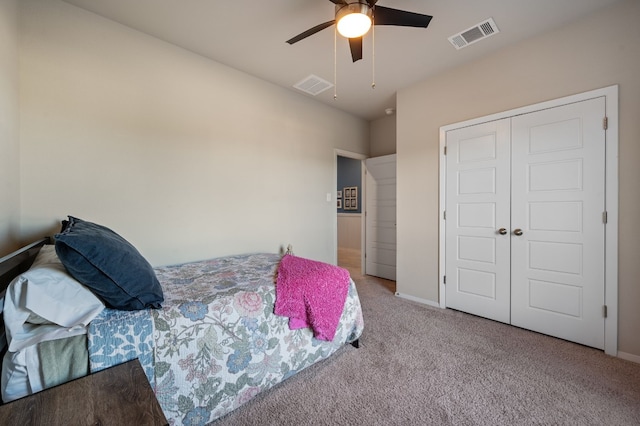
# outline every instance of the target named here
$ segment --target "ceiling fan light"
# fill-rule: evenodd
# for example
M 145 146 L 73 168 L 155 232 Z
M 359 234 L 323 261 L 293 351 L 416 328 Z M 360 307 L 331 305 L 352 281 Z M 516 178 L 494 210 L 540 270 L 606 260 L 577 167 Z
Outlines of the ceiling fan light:
M 347 38 L 353 38 L 360 37 L 367 33 L 371 26 L 371 21 L 369 17 L 360 13 L 351 13 L 342 18 L 338 23 L 337 29 L 341 35 Z
M 337 12 L 336 16 L 337 22 L 337 31 L 343 36 L 347 38 L 356 38 L 362 36 L 368 32 L 372 24 L 371 15 L 371 9 L 367 4 L 359 3 L 353 3 L 342 7 Z

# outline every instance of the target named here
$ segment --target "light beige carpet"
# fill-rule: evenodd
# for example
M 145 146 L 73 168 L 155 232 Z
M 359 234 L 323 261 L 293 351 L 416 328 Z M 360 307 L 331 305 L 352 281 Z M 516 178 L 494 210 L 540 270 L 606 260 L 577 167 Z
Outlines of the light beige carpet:
M 640 425 L 640 365 L 608 356 L 600 351 L 459 312 L 429 307 L 395 297 L 388 281 L 362 276 L 352 269 L 364 309 L 365 329 L 359 350 L 347 345 L 329 359 L 312 366 L 266 392 L 215 423 L 219 425 Z

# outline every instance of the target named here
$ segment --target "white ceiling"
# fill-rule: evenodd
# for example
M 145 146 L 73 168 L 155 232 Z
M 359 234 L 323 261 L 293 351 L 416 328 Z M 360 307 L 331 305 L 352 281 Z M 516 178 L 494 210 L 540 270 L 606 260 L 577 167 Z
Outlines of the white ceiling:
M 364 39 L 363 60 L 352 63 L 347 41 L 338 36 L 336 100 L 333 88 L 318 95 L 314 99 L 369 120 L 383 116 L 386 108 L 395 107 L 395 93 L 402 88 L 535 35 L 559 27 L 618 0 L 379 0 L 380 5 L 434 16 L 428 29 L 387 26 L 380 26 L 375 28 L 375 59 L 372 51 L 371 32 Z M 311 27 L 334 18 L 334 5 L 328 0 L 253 0 L 249 1 L 191 0 L 63 0 L 72 4 L 265 80 L 297 92 L 293 85 L 312 74 L 334 83 L 334 31 L 331 27 L 293 45 L 284 42 Z M 501 32 L 457 51 L 448 41 L 449 37 L 487 19 L 492 17 Z M 370 86 L 375 79 L 375 90 Z

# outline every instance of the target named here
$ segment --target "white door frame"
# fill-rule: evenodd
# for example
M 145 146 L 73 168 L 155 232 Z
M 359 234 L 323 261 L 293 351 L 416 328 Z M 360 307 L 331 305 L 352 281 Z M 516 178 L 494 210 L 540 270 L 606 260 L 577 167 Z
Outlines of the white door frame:
M 439 227 L 439 304 L 441 308 L 446 308 L 444 275 L 445 267 L 445 244 L 446 238 L 444 214 L 446 203 L 446 158 L 444 154 L 446 145 L 446 132 L 450 130 L 515 116 L 604 96 L 606 100 L 606 110 L 608 125 L 606 133 L 606 186 L 605 205 L 607 213 L 607 223 L 605 229 L 605 302 L 607 308 L 607 316 L 605 320 L 605 353 L 617 357 L 618 347 L 618 195 L 618 140 L 619 136 L 618 117 L 618 84 L 608 87 L 565 97 L 448 125 L 441 127 L 439 132 L 440 150 L 440 178 L 439 201 L 440 216 Z
M 360 160 L 362 162 L 369 157 L 362 154 L 346 151 L 339 149 L 334 149 L 334 156 L 333 191 L 332 201 L 334 209 L 334 219 L 333 223 L 334 231 L 334 264 L 338 265 L 338 251 L 337 218 L 336 200 L 335 199 L 337 187 L 338 161 L 338 156 Z M 361 220 L 361 241 L 360 245 L 361 249 L 361 272 L 364 273 L 365 266 L 364 261 L 365 228 L 364 220 Z M 361 189 L 362 205 L 365 205 L 365 169 L 363 164 L 361 170 Z

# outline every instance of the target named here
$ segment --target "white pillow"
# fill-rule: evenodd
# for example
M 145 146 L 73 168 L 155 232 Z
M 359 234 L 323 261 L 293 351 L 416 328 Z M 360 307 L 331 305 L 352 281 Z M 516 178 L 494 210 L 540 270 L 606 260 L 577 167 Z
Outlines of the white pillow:
M 13 280 L 7 289 L 4 306 L 4 318 L 9 351 L 13 352 L 42 341 L 58 339 L 86 333 L 86 325 L 105 308 L 102 302 L 89 290 L 70 276 L 58 258 L 53 245 L 46 245 L 40 251 L 31 268 Z
M 50 244 L 51 245 L 44 245 L 37 254 L 36 258 L 30 268 L 32 269 L 38 266 L 49 265 L 60 265 L 61 262 L 56 253 L 54 245 Z

